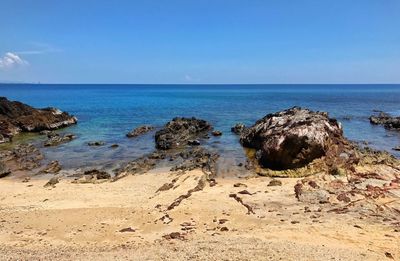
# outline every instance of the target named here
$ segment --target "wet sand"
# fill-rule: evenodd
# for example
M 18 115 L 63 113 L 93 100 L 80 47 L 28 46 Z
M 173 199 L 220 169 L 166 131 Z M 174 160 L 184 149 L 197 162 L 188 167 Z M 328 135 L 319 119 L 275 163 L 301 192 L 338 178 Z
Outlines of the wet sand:
M 299 202 L 295 197 L 294 186 L 299 179 L 290 178 L 280 179 L 282 186 L 267 186 L 272 179 L 264 176 L 244 179 L 232 178 L 217 178 L 214 186 L 204 182 L 204 174 L 199 169 L 185 173 L 171 172 L 166 169 L 157 169 L 142 175 L 129 176 L 115 182 L 108 181 L 97 184 L 75 184 L 64 178 L 55 187 L 43 188 L 48 179 L 31 179 L 28 183 L 18 179 L 0 179 L 0 260 L 52 260 L 56 259 L 63 260 L 216 260 L 388 260 L 400 258 L 400 232 L 390 225 L 372 218 L 361 218 L 355 211 L 341 214 L 329 212 L 329 206 Z

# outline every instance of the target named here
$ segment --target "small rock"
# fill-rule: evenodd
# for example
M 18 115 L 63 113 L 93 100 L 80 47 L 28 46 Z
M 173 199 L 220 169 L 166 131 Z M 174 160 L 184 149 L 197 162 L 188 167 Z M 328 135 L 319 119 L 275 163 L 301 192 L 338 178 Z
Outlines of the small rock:
M 147 125 L 143 125 L 134 129 L 126 135 L 129 138 L 134 138 L 144 134 L 154 129 L 154 127 Z
M 117 144 L 113 144 L 109 147 L 112 148 L 118 148 L 120 146 Z
M 243 187 L 247 188 L 247 185 L 242 183 L 236 183 L 232 186 L 237 187 Z
M 222 132 L 217 130 L 213 131 L 210 133 L 214 136 L 221 136 L 222 134 Z
M 172 232 L 172 233 L 164 235 L 163 238 L 167 240 L 176 239 L 183 239 L 183 235 L 179 232 Z
M 282 186 L 282 182 L 281 181 L 276 179 L 273 179 L 269 182 L 268 186 Z
M 398 151 L 400 151 L 400 146 L 397 146 L 393 148 L 393 150 Z
M 236 125 L 231 128 L 231 131 L 236 134 L 238 135 L 242 133 L 246 128 L 246 126 L 245 125 L 241 123 L 237 123 Z
M 101 146 L 105 145 L 105 142 L 101 141 L 90 141 L 92 142 L 88 142 L 88 146 Z
M 247 195 L 253 195 L 253 194 L 246 190 L 241 190 L 243 191 L 239 191 L 238 194 Z
M 230 230 L 226 227 L 221 227 L 220 231 L 222 232 L 226 232 Z
M 55 187 L 56 184 L 59 183 L 59 177 L 54 177 L 50 179 L 44 186 L 45 187 Z
M 53 161 L 49 163 L 43 171 L 45 173 L 54 173 L 52 174 L 58 173 L 61 169 L 61 167 L 58 161 Z
M 124 228 L 118 231 L 122 233 L 127 232 L 135 232 L 136 230 L 130 227 L 126 228 Z

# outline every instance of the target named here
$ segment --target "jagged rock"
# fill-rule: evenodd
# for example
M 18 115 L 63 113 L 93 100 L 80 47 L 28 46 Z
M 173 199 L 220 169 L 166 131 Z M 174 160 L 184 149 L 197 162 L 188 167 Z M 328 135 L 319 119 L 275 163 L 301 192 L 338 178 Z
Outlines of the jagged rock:
M 56 146 L 65 143 L 69 142 L 76 138 L 77 137 L 73 134 L 65 134 L 61 136 L 62 135 L 56 134 L 54 136 L 50 136 L 48 140 L 44 142 L 44 146 L 47 147 L 52 146 Z
M 11 171 L 7 168 L 3 162 L 0 162 L 0 178 L 6 177 L 7 176 L 11 174 Z
M 236 134 L 239 135 L 245 130 L 246 130 L 246 126 L 245 125 L 241 123 L 237 123 L 236 125 L 231 128 L 231 131 Z
M 214 136 L 221 136 L 222 134 L 222 132 L 217 130 L 214 131 L 213 130 L 211 134 Z
M 15 101 L 10 101 L 4 97 L 0 97 L 0 143 L 8 142 L 11 141 L 12 137 L 21 132 L 39 132 L 45 130 L 52 130 L 68 126 L 77 123 L 77 118 L 55 108 L 36 109 L 28 105 Z
M 290 109 L 268 115 L 261 119 L 241 134 L 240 141 L 244 147 L 252 148 L 256 150 L 255 156 L 258 162 L 261 166 L 276 170 L 283 170 L 303 167 L 315 159 L 325 156 L 339 157 L 349 142 L 343 137 L 343 132 L 340 124 L 334 119 L 329 118 L 326 112 L 315 112 L 297 107 Z
M 142 125 L 144 126 L 140 126 L 134 129 L 126 135 L 126 136 L 130 138 L 134 138 L 144 134 L 154 129 L 154 127 L 147 125 Z
M 166 124 L 164 128 L 156 132 L 155 136 L 156 148 L 158 149 L 167 150 L 175 148 L 182 147 L 187 144 L 187 140 L 205 137 L 209 131 L 213 128 L 207 121 L 199 119 L 194 118 L 181 118 L 177 117 L 171 121 Z
M 84 175 L 89 175 L 93 177 L 96 177 L 96 179 L 110 179 L 111 177 L 112 176 L 108 173 L 107 172 L 95 169 L 90 170 L 86 171 L 85 170 Z
M 381 112 L 376 116 L 370 116 L 370 123 L 373 124 L 378 125 L 382 125 L 386 128 L 389 129 L 393 129 L 400 130 L 400 117 L 393 117 L 388 114 L 384 113 L 385 112 Z
M 59 183 L 60 178 L 58 177 L 53 177 L 43 186 L 46 187 L 55 187 L 56 184 Z
M 105 145 L 105 142 L 103 141 L 90 141 L 92 142 L 88 142 L 88 146 L 101 146 Z
M 53 161 L 49 163 L 43 171 L 45 173 L 54 173 L 52 174 L 58 173 L 61 169 L 61 167 L 58 161 Z

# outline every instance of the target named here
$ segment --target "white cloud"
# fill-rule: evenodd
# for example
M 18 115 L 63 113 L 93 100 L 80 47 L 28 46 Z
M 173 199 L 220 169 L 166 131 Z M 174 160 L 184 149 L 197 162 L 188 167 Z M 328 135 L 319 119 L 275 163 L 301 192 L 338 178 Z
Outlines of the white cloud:
M 9 69 L 22 66 L 26 66 L 30 64 L 29 63 L 16 54 L 11 52 L 7 52 L 3 57 L 0 57 L 0 69 Z

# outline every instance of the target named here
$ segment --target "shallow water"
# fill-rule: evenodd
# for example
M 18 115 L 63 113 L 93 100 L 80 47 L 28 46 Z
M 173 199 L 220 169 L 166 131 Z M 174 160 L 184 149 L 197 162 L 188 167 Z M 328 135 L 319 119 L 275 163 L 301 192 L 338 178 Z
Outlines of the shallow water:
M 244 159 L 243 150 L 239 144 L 237 137 L 230 132 L 230 128 L 239 121 L 249 125 L 269 113 L 295 106 L 307 107 L 313 110 L 327 111 L 331 117 L 337 118 L 343 124 L 345 135 L 350 139 L 356 141 L 367 141 L 371 147 L 388 151 L 400 158 L 400 152 L 392 151 L 393 147 L 400 145 L 400 133 L 386 130 L 381 126 L 372 126 L 367 118 L 376 110 L 381 110 L 394 115 L 400 115 L 400 85 L 32 85 L 28 84 L 18 85 L 0 85 L 0 96 L 5 96 L 10 99 L 21 101 L 35 107 L 57 107 L 78 117 L 79 124 L 62 130 L 60 132 L 71 132 L 79 136 L 76 140 L 58 147 L 42 148 L 47 160 L 59 160 L 65 168 L 101 165 L 112 168 L 117 163 L 122 163 L 136 158 L 154 149 L 153 132 L 136 139 L 127 139 L 125 134 L 139 125 L 148 124 L 160 127 L 175 116 L 199 117 L 210 121 L 215 128 L 223 132 L 223 137 L 213 137 L 209 140 L 205 141 L 206 145 L 219 151 L 227 165 L 233 165 Z M 23 140 L 41 144 L 43 138 L 36 135 L 22 135 Z M 101 147 L 88 147 L 87 141 L 104 140 L 108 145 Z M 108 147 L 115 143 L 121 145 L 116 150 Z

